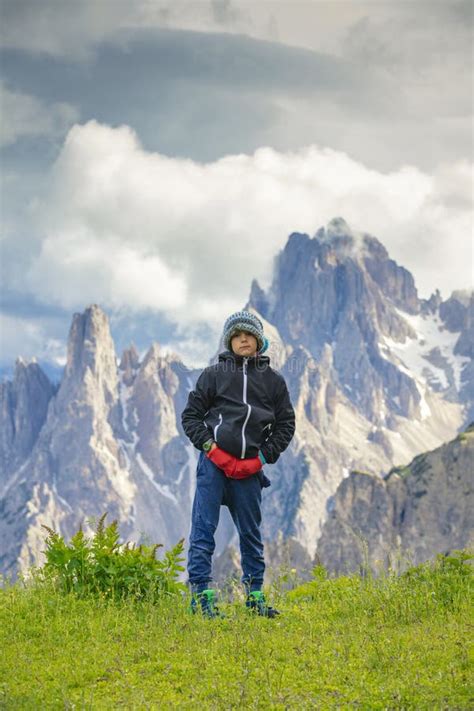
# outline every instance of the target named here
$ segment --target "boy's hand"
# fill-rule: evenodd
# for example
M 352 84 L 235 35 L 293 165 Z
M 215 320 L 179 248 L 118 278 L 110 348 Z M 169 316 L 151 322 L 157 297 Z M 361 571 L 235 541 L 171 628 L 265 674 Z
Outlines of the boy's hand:
M 241 479 L 247 478 L 259 472 L 262 468 L 262 464 L 261 460 L 258 456 L 251 458 L 242 460 L 237 458 L 221 449 L 215 443 L 206 455 L 215 465 L 223 471 L 228 478 Z
M 236 465 L 238 461 L 237 458 L 221 449 L 216 445 L 211 448 L 211 449 L 206 455 L 217 467 L 224 471 L 227 477 L 233 478 L 236 469 Z
M 246 478 L 250 476 L 255 474 L 262 469 L 262 463 L 259 457 L 257 456 L 255 457 L 241 460 L 237 460 L 236 471 L 233 478 Z

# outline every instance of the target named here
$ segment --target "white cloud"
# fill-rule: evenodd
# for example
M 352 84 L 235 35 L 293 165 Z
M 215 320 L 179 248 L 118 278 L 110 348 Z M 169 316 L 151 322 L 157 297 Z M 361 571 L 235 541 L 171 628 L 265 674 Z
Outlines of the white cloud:
M 336 215 L 342 216 L 355 229 L 369 232 L 379 238 L 398 262 L 412 271 L 424 297 L 439 286 L 446 297 L 454 288 L 470 286 L 470 240 L 473 217 L 469 198 L 473 167 L 465 162 L 442 166 L 435 175 L 429 175 L 410 165 L 386 174 L 371 170 L 344 154 L 313 145 L 292 153 L 280 153 L 270 148 L 261 148 L 252 155 L 231 155 L 207 165 L 144 151 L 130 127 L 111 128 L 93 121 L 71 129 L 47 184 L 45 201 L 37 208 L 35 219 L 44 236 L 41 250 L 25 277 L 25 284 L 40 300 L 77 310 L 94 301 L 106 308 L 165 313 L 191 341 L 199 336 L 199 323 L 215 324 L 217 334 L 227 314 L 246 303 L 252 278 L 257 277 L 264 286 L 269 283 L 273 256 L 283 247 L 291 231 L 302 231 L 312 234 Z
M 42 317 L 41 322 L 18 316 L 11 316 L 0 312 L 1 356 L 2 362 L 11 364 L 19 357 L 28 360 L 42 360 L 54 363 L 59 366 L 63 366 L 66 361 L 66 343 L 48 335 L 54 327 L 53 323 L 46 318 Z
M 88 227 L 65 231 L 45 238 L 37 268 L 30 271 L 29 285 L 39 294 L 49 294 L 49 301 L 72 309 L 83 302 L 81 296 L 85 288 L 88 300 L 97 301 L 115 309 L 129 303 L 135 311 L 150 309 L 173 310 L 185 304 L 187 288 L 183 276 L 169 268 L 159 256 L 149 253 L 145 246 L 131 247 L 124 243 L 126 235 L 110 235 L 103 240 Z
M 68 103 L 55 103 L 48 105 L 35 97 L 16 91 L 11 90 L 0 81 L 0 104 L 2 115 L 2 119 L 0 123 L 0 146 L 12 145 L 18 138 L 28 136 L 61 136 L 79 117 L 78 111 Z

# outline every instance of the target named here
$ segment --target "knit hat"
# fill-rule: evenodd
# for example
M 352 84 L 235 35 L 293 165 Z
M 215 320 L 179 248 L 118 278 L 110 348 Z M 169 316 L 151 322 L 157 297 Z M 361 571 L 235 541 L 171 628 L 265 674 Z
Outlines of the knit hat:
M 254 335 L 257 340 L 257 350 L 260 354 L 267 350 L 269 343 L 263 332 L 263 325 L 259 318 L 250 312 L 246 311 L 240 311 L 229 316 L 225 322 L 223 332 L 223 342 L 225 347 L 231 351 L 231 339 L 238 331 L 245 331 Z

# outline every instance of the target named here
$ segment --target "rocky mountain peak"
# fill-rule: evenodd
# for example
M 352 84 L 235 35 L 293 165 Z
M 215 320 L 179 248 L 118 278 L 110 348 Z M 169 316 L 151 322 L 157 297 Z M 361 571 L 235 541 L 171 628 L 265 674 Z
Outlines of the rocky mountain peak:
M 68 338 L 68 346 L 67 361 L 65 371 L 65 378 L 81 377 L 88 367 L 95 376 L 104 370 L 115 370 L 115 347 L 111 336 L 108 318 L 102 309 L 94 303 L 83 312 L 74 314 Z
M 442 298 L 439 290 L 437 288 L 427 300 L 421 300 L 421 314 L 435 314 L 438 310 L 442 302 Z
M 134 344 L 131 344 L 129 348 L 123 351 L 119 366 L 119 370 L 123 372 L 122 378 L 125 385 L 130 386 L 133 382 L 136 373 L 140 365 L 139 354 Z
M 469 327 L 472 323 L 474 315 L 474 291 L 461 290 L 453 292 L 450 298 L 440 304 L 440 315 L 445 324 L 446 328 L 452 332 L 459 332 Z
M 347 222 L 341 217 L 336 217 L 329 221 L 327 226 L 326 231 L 329 236 L 334 237 L 341 236 L 352 237 L 352 231 Z
M 22 356 L 18 356 L 15 361 L 15 367 L 20 367 L 27 366 L 29 362 L 32 363 L 36 363 L 37 359 L 34 357 L 29 360 L 29 361 Z
M 150 365 L 155 366 L 157 365 L 162 356 L 161 347 L 158 342 L 153 342 L 149 349 L 144 357 L 142 365 L 142 369 L 148 369 Z
M 320 228 L 316 233 L 315 238 L 320 244 L 329 248 L 332 252 L 340 257 L 350 256 L 355 257 L 357 252 L 360 248 L 361 239 L 358 233 L 353 232 L 345 220 L 341 217 L 336 217 L 331 220 L 326 227 Z
M 35 358 L 28 362 L 21 358 L 17 358 L 15 362 L 13 385 L 21 399 L 21 393 L 38 386 L 45 391 L 53 391 L 53 386 Z
M 362 313 L 369 329 L 383 332 L 401 340 L 408 334 L 395 311 L 395 306 L 409 313 L 419 313 L 420 305 L 412 275 L 390 258 L 384 246 L 373 236 L 353 231 L 342 218 L 335 218 L 327 226 L 319 229 L 314 238 L 298 233 L 293 233 L 275 263 L 273 282 L 267 295 L 255 281 L 252 286 L 250 304 L 266 318 L 275 324 L 287 341 L 303 342 L 316 356 L 324 344 L 333 342 L 344 318 Z
M 318 230 L 313 238 L 301 233 L 293 233 L 275 261 L 273 280 L 267 293 L 254 281 L 248 306 L 256 309 L 266 320 L 274 325 L 285 343 L 295 347 L 303 347 L 319 361 L 326 345 L 331 345 L 337 386 L 342 386 L 353 403 L 376 425 L 386 423 L 389 411 L 406 417 L 421 416 L 421 398 L 417 386 L 404 369 L 397 368 L 385 355 L 384 342 L 402 344 L 417 337 L 409 317 L 419 315 L 421 307 L 413 277 L 410 272 L 396 263 L 376 237 L 353 230 L 342 217 L 337 217 Z
M 139 354 L 136 348 L 135 344 L 132 343 L 128 349 L 123 350 L 119 366 L 119 369 L 123 371 L 127 371 L 131 369 L 136 369 L 139 365 Z
M 0 483 L 3 477 L 2 473 L 13 468 L 27 457 L 31 450 L 45 421 L 50 400 L 53 396 L 55 389 L 37 362 L 33 361 L 29 363 L 19 357 L 16 361 L 13 381 L 7 381 L 0 384 Z
M 267 313 L 269 304 L 268 303 L 268 298 L 264 291 L 261 287 L 256 279 L 253 279 L 251 284 L 249 300 L 248 301 L 244 308 L 247 309 L 252 308 L 259 314 Z
M 64 373 L 51 415 L 52 419 L 50 426 L 54 427 L 54 419 L 63 417 L 63 411 L 72 402 L 76 403 L 77 415 L 89 422 L 88 426 L 98 421 L 109 421 L 115 429 L 119 423 L 118 406 L 118 378 L 115 349 L 111 334 L 107 315 L 98 305 L 92 304 L 82 313 L 74 314 L 68 338 L 67 361 Z
M 342 217 L 336 217 L 331 220 L 326 227 L 321 227 L 315 234 L 314 238 L 323 249 L 321 250 L 324 255 L 332 254 L 339 262 L 349 259 L 359 261 L 366 257 L 383 261 L 389 259 L 388 252 L 382 243 L 375 237 L 367 233 L 360 232 L 352 229 Z

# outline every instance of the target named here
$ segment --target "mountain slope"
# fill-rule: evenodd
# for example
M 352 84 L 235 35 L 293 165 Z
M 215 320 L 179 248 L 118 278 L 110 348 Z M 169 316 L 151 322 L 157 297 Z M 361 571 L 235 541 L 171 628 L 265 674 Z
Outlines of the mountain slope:
M 473 482 L 474 442 L 474 424 L 452 441 L 430 452 L 419 455 L 407 466 L 392 469 L 386 477 L 382 478 L 359 472 L 353 472 L 340 485 L 328 508 L 330 512 L 318 542 L 317 553 L 322 563 L 332 572 L 356 571 L 365 564 L 365 555 L 372 569 L 376 570 L 381 566 L 405 564 L 408 559 L 415 565 L 435 557 L 436 553 L 464 548 L 474 543 L 474 489 Z

